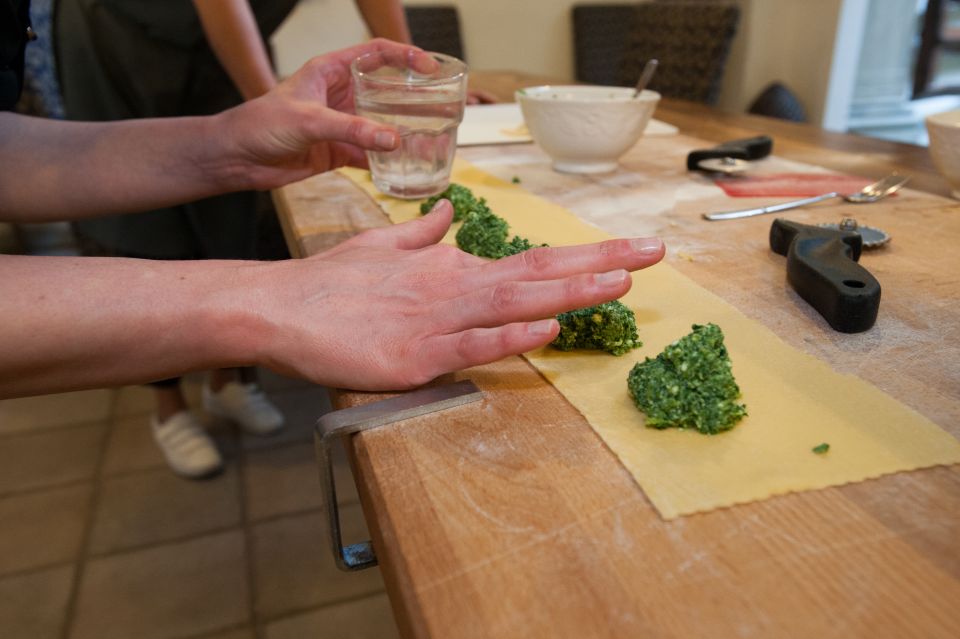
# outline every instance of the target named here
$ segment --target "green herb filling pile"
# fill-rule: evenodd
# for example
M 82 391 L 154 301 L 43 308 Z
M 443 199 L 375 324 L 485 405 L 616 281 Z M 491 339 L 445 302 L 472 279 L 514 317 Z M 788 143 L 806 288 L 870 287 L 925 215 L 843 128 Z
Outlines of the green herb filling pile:
M 830 448 L 829 443 L 821 443 L 811 449 L 813 453 L 822 455 L 828 452 Z
M 534 247 L 529 240 L 516 236 L 508 241 L 509 229 L 507 222 L 484 207 L 484 210 L 475 210 L 468 213 L 463 224 L 456 234 L 456 240 L 460 249 L 477 256 L 498 259 L 516 254 Z
M 560 332 L 551 345 L 560 350 L 586 349 L 601 350 L 618 356 L 642 345 L 637 333 L 634 312 L 617 300 L 595 306 L 563 313 L 557 316 L 561 328 Z
M 440 198 L 449 198 L 454 206 L 454 220 L 459 220 L 462 211 L 463 224 L 456 234 L 456 240 L 460 249 L 477 256 L 498 259 L 520 253 L 535 246 L 528 239 L 516 236 L 509 240 L 509 226 L 507 221 L 492 212 L 483 198 L 477 199 L 469 189 L 459 184 L 451 184 L 444 192 L 421 203 L 421 214 L 427 213 Z M 562 330 L 552 344 L 560 350 L 585 349 L 596 349 L 619 355 L 642 345 L 638 337 L 633 312 L 617 300 L 592 307 L 557 315 Z
M 441 198 L 449 199 L 454 209 L 453 222 L 464 221 L 465 223 L 457 233 L 456 238 L 459 248 L 476 256 L 498 259 L 519 253 L 535 246 L 528 240 L 517 235 L 508 241 L 509 229 L 507 222 L 492 212 L 484 198 L 477 198 L 470 189 L 459 184 L 451 183 L 443 192 L 428 199 L 421 204 L 420 213 L 426 215 Z
M 634 366 L 628 376 L 628 389 L 637 406 L 646 416 L 646 425 L 658 429 L 675 428 L 694 428 L 705 434 L 716 434 L 730 429 L 747 414 L 745 405 L 735 402 L 740 396 L 740 390 L 733 377 L 730 360 L 724 344 L 722 330 L 714 324 L 694 325 L 692 332 L 671 344 L 654 359 L 648 358 Z
M 484 198 L 477 199 L 469 188 L 452 182 L 443 192 L 431 197 L 421 204 L 420 213 L 424 215 L 430 212 L 435 204 L 441 199 L 447 199 L 451 202 L 454 212 L 453 221 L 462 221 L 470 211 L 489 211 Z

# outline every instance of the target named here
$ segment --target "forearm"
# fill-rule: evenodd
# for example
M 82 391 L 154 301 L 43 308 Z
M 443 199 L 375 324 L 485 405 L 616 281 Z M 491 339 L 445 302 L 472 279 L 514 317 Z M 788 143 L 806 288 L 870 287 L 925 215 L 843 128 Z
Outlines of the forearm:
M 0 112 L 0 219 L 24 222 L 40 222 L 155 209 L 232 191 L 274 188 L 342 165 L 365 166 L 364 150 L 394 150 L 400 141 L 395 128 L 351 115 L 353 101 L 348 64 L 360 54 L 376 52 L 424 73 L 435 69 L 437 63 L 424 52 L 381 39 L 312 59 L 289 79 L 261 97 L 213 116 L 119 121 L 108 123 L 84 123 L 47 120 Z
M 557 313 L 623 297 L 632 284 L 628 272 L 655 264 L 664 255 L 663 243 L 655 238 L 610 241 L 581 247 L 535 248 L 526 253 L 491 262 L 436 243 L 448 232 L 453 208 L 444 199 L 429 214 L 407 223 L 368 231 L 312 258 L 265 263 L 228 261 L 172 262 L 118 259 L 0 256 L 0 397 L 143 382 L 178 375 L 188 371 L 256 364 L 329 386 L 370 390 L 396 390 L 420 385 L 447 372 L 475 366 L 544 346 L 558 335 Z
M 120 121 L 108 123 L 85 123 L 48 120 L 0 112 L 0 162 L 4 167 L 0 174 L 0 220 L 36 222 L 78 218 L 151 209 L 197 199 L 244 187 L 242 176 L 229 165 L 228 138 L 221 133 L 223 116 Z
M 263 266 L 256 263 L 218 261 L 182 262 L 91 258 L 0 256 L 0 398 L 76 389 L 138 383 L 176 376 L 188 371 L 256 363 L 262 344 L 256 341 L 269 333 L 255 312 L 257 290 L 251 274 Z
M 194 0 L 194 4 L 207 39 L 218 60 L 242 95 L 247 100 L 260 96 L 275 86 L 276 81 L 267 51 L 248 0 Z
M 380 37 L 411 45 L 412 41 L 402 3 L 398 0 L 356 0 L 356 4 L 370 32 L 373 37 Z

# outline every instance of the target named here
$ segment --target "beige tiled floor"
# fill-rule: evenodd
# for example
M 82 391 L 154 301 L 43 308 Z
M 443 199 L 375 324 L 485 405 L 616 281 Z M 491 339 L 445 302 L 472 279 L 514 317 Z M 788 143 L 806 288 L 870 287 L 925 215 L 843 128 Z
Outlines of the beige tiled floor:
M 0 635 L 3 639 L 88 638 L 186 639 L 391 638 L 398 636 L 378 571 L 345 574 L 335 568 L 324 543 L 318 481 L 311 436 L 316 417 L 330 408 L 324 390 L 263 373 L 263 385 L 288 418 L 288 428 L 276 438 L 254 438 L 239 435 L 230 424 L 206 420 L 228 461 L 224 474 L 199 483 L 175 477 L 167 468 L 149 433 L 148 420 L 152 405 L 151 391 L 138 387 L 91 391 L 0 402 Z M 345 539 L 357 541 L 366 531 L 346 462 L 340 458 L 337 472 Z M 186 380 L 187 394 L 195 404 L 199 398 L 199 378 Z

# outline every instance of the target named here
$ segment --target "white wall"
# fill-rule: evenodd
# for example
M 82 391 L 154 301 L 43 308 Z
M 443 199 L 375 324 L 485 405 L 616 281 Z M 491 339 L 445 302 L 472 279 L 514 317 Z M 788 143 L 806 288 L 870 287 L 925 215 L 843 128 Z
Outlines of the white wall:
M 737 0 L 743 11 L 740 28 L 727 68 L 720 106 L 732 110 L 744 110 L 766 85 L 775 80 L 785 82 L 800 98 L 813 122 L 820 122 L 827 98 L 837 24 L 844 0 Z M 471 66 L 480 69 L 515 69 L 566 81 L 574 78 L 571 9 L 574 4 L 603 3 L 612 0 L 407 0 L 407 4 L 452 4 L 458 6 L 466 55 Z M 352 0 L 301 0 L 299 7 L 273 40 L 282 74 L 291 72 L 312 55 L 362 41 L 367 34 Z
M 842 7 L 847 0 L 737 0 L 742 10 L 740 28 L 729 59 L 719 106 L 728 110 L 743 111 L 768 84 L 774 81 L 783 82 L 800 98 L 812 122 L 821 123 L 827 98 L 838 23 Z M 861 44 L 857 41 L 849 44 L 856 50 Z
M 515 69 L 565 80 L 573 79 L 574 67 L 573 62 L 571 8 L 574 4 L 602 4 L 619 0 L 406 0 L 403 4 L 414 5 L 444 4 L 457 6 L 459 12 L 465 54 L 471 66 L 480 69 Z M 302 0 L 295 11 L 274 37 L 273 43 L 280 72 L 287 75 L 310 57 L 320 52 L 354 44 L 368 36 L 352 0 Z
M 465 51 L 470 66 L 481 69 L 520 69 L 527 72 L 568 81 L 574 78 L 573 41 L 571 10 L 575 4 L 600 4 L 614 2 L 619 0 L 450 0 L 442 3 L 457 5 Z M 436 0 L 408 0 L 407 4 L 437 4 Z
M 275 34 L 272 40 L 279 75 L 289 75 L 310 58 L 320 53 L 341 48 L 364 41 L 368 37 L 366 29 L 352 0 L 301 0 L 287 20 Z

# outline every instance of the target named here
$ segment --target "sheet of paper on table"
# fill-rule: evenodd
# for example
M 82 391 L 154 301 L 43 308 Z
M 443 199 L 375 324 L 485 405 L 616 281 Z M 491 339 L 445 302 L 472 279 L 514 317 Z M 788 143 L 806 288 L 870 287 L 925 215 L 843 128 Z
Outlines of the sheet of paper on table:
M 478 145 L 526 143 L 533 141 L 525 125 L 519 105 L 515 103 L 506 104 L 480 105 L 471 105 L 466 107 L 463 121 L 458 128 L 457 145 L 461 147 Z M 643 135 L 672 135 L 678 133 L 678 128 L 653 118 L 649 123 Z

